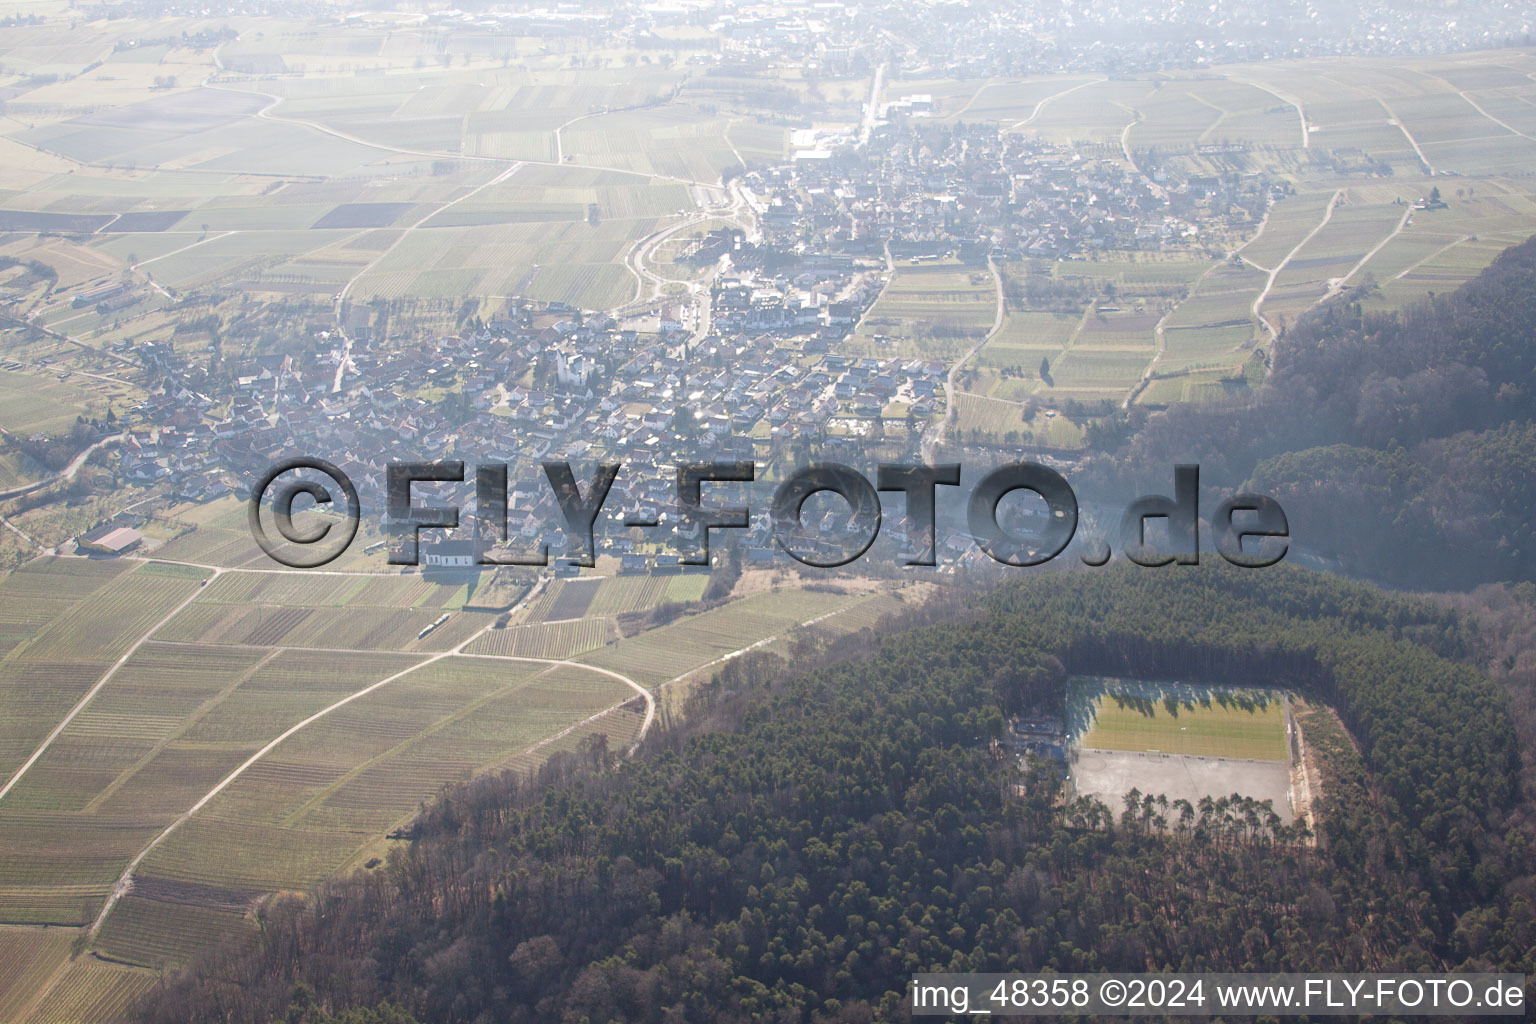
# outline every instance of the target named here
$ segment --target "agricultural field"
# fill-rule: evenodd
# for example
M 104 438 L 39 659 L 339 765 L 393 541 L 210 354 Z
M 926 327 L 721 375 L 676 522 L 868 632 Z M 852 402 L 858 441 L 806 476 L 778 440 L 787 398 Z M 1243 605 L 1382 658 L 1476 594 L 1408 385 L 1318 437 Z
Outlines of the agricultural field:
M 662 575 L 613 576 L 592 580 L 559 580 L 552 582 L 538 598 L 529 605 L 521 620 L 527 624 L 586 617 L 597 618 L 647 611 L 662 604 L 697 601 L 701 598 L 708 579 L 707 574 L 679 574 L 670 576 Z
M 52 972 L 62 967 L 68 958 L 70 945 L 75 933 L 70 929 L 33 926 L 0 925 L 0 1020 L 18 1020 L 31 998 Z
M 91 594 L 103 588 L 132 567 L 132 563 L 82 560 L 35 560 L 0 578 L 0 652 L 7 653 L 30 639 L 41 629 Z
M 67 433 L 79 416 L 104 418 L 115 400 L 118 412 L 125 411 L 124 390 L 61 370 L 50 372 L 41 368 L 21 371 L 0 370 L 0 430 L 21 437 L 40 432 L 48 434 Z
M 1006 441 L 1011 437 L 1016 441 L 1021 433 L 1032 425 L 1024 418 L 1026 410 L 1023 404 L 1016 401 L 961 391 L 955 396 L 957 437 L 968 439 L 977 434 Z
M 10 918 L 78 925 L 84 923 L 128 861 L 163 828 L 273 736 L 376 679 L 419 665 L 419 659 L 394 655 L 353 656 L 322 671 L 313 655 L 261 650 L 234 651 L 150 642 L 140 649 L 91 703 L 70 722 L 0 805 L 0 821 L 14 840 L 0 872 L 0 890 Z
M 1285 325 L 1326 297 L 1349 289 L 1374 308 L 1396 308 L 1434 291 L 1449 291 L 1484 268 L 1500 250 L 1536 232 L 1533 188 L 1517 170 L 1536 158 L 1536 84 L 1508 59 L 1469 54 L 1409 61 L 1355 60 L 1280 62 L 1114 79 L 1072 78 L 952 82 L 932 80 L 887 82 L 887 100 L 922 92 L 934 98 L 935 116 L 954 121 L 990 121 L 1027 136 L 1075 144 L 1084 157 L 1138 165 L 1150 159 L 1168 181 L 1188 176 L 1262 173 L 1288 183 L 1292 193 L 1274 202 L 1262 222 L 1201 225 L 1200 246 L 1191 254 L 1149 254 L 1165 275 L 1161 282 L 1117 261 L 1072 261 L 1005 268 L 1011 278 L 1044 273 L 1053 278 L 1091 277 L 1117 285 L 1113 297 L 1101 293 L 1092 304 L 1122 307 L 1116 314 L 1074 322 L 1069 312 L 1020 305 L 1012 293 L 1004 325 L 967 367 L 957 405 L 960 428 L 994 436 L 1021 428 L 1014 406 L 1028 397 L 1133 400 L 1153 406 L 1221 398 L 1262 378 L 1262 350 Z M 859 337 L 882 331 L 875 318 L 896 306 L 894 285 L 867 318 Z M 954 344 L 925 338 L 922 351 L 953 357 Z M 1438 185 L 1445 208 L 1412 208 Z M 1038 374 L 1042 358 L 1050 364 L 1050 383 Z M 943 316 L 933 305 L 912 316 Z M 1223 262 L 1236 251 L 1243 264 Z
M 179 960 L 207 934 L 239 932 L 250 901 L 275 888 L 305 888 L 339 868 L 445 786 L 503 762 L 522 758 L 565 729 L 579 730 L 590 718 L 622 703 L 633 691 L 615 679 L 580 668 L 494 658 L 468 657 L 438 661 L 350 704 L 279 745 L 152 851 L 136 875 L 137 902 L 115 908 L 98 941 L 122 958 L 149 966 Z M 615 723 L 613 739 L 620 750 L 632 737 L 628 722 Z
M 622 260 L 634 240 L 655 231 L 657 221 L 647 218 L 592 222 L 555 217 L 525 222 L 512 231 L 492 225 L 477 227 L 432 227 L 405 236 L 360 272 L 351 294 L 363 302 L 370 298 L 459 298 L 475 295 L 503 298 L 518 294 L 542 300 L 574 302 L 587 308 L 611 308 L 631 299 L 636 281 Z
M 1082 427 L 1059 416 L 1045 416 L 1029 399 L 1055 403 L 1135 400 L 1157 405 L 1169 393 L 1175 401 L 1201 401 L 1200 388 L 1220 389 L 1233 377 L 1241 384 L 1243 371 L 1257 344 L 1257 325 L 1250 308 L 1265 279 L 1257 270 L 1199 253 L 1161 253 L 1129 258 L 1058 262 L 1032 261 L 1004 266 L 1009 292 L 1008 308 L 1001 325 L 962 369 L 956 412 L 960 435 L 1002 438 L 1017 433 L 1053 447 L 1072 448 L 1082 444 Z
M 548 588 L 547 598 L 529 609 L 528 618 L 531 622 L 536 613 L 541 621 L 563 621 L 584 618 L 592 600 L 604 581 L 597 579 L 560 580 Z
M 1043 358 L 1054 362 L 1071 344 L 1083 325 L 1083 316 L 1064 313 L 1017 311 L 1009 310 L 1000 329 L 988 339 L 970 365 L 998 374 L 998 383 L 990 392 L 995 397 L 1018 398 L 1038 390 L 1040 384 L 1038 369 Z
M 1197 281 L 1189 296 L 1170 311 L 1163 321 L 1163 352 L 1157 364 L 1157 375 L 1163 375 L 1213 368 L 1227 368 L 1243 364 L 1256 337 L 1257 325 L 1251 309 L 1266 279 L 1262 271 L 1230 260 L 1213 267 Z
M 821 643 L 830 643 L 853 634 L 875 629 L 887 618 L 922 602 L 931 592 L 926 584 L 916 584 L 897 590 L 876 592 L 853 600 L 830 613 L 816 616 L 814 622 L 792 628 L 759 648 L 793 659 L 795 645 L 805 638 Z
M 444 614 L 439 608 L 394 609 L 361 607 L 321 608 L 298 606 L 223 606 L 198 604 L 188 607 L 154 636 L 161 641 L 344 650 L 382 650 L 435 651 L 448 649 L 494 621 L 489 613 L 462 612 L 448 613 L 448 620 L 423 637 L 418 635 Z
M 1158 321 L 1156 312 L 1142 312 L 1117 306 L 1099 306 L 1089 314 L 1071 347 L 1050 365 L 1050 386 L 1053 394 L 1090 399 L 1118 397 L 1124 393 L 1126 382 L 1134 383 L 1149 365 L 1155 353 L 1154 329 Z
M 421 299 L 516 295 L 605 309 L 630 299 L 636 282 L 623 263 L 630 245 L 669 220 L 698 209 L 690 186 L 716 187 L 724 169 L 783 156 L 786 131 L 744 115 L 713 115 L 680 101 L 635 112 L 625 109 L 669 94 L 685 76 L 676 71 L 632 66 L 573 68 L 506 63 L 519 49 L 512 40 L 494 55 L 466 36 L 466 66 L 416 66 L 407 73 L 352 78 L 369 55 L 345 53 L 347 73 L 316 56 L 313 33 L 294 31 L 227 47 L 223 74 L 204 84 L 160 91 L 101 86 L 124 76 L 99 69 L 47 89 L 66 114 L 7 123 L 0 144 L 16 151 L 0 228 L 87 232 L 42 253 L 5 238 L 7 255 L 44 259 L 60 273 L 43 321 L 85 339 L 116 331 L 118 319 L 71 307 L 72 290 L 101 284 L 128 268 L 147 301 L 123 313 L 139 322 L 172 292 L 234 284 L 255 293 L 327 295 L 343 288 L 362 302 L 376 296 Z M 421 60 L 409 29 L 379 42 L 373 55 L 381 69 Z M 160 75 L 175 61 L 203 61 L 188 82 L 209 78 L 208 54 L 174 51 L 143 64 Z M 288 72 L 287 77 L 248 78 L 259 72 Z
M 1277 100 L 1276 96 L 1235 76 L 1220 81 L 1209 78 L 1162 78 L 1154 82 L 1137 109 L 1141 117 L 1127 134 L 1127 144 L 1133 149 L 1162 149 L 1238 142 L 1259 150 L 1295 148 L 1302 140 L 1302 127 L 1295 111 Z
M 955 427 L 958 438 L 999 441 L 1005 444 L 1027 443 L 1064 450 L 1080 449 L 1084 442 L 1084 427 L 1051 409 L 1033 406 L 1026 402 L 962 391 L 956 397 L 956 414 Z
M 759 640 L 778 645 L 797 628 L 826 640 L 870 626 L 900 603 L 878 595 L 811 590 L 767 591 L 620 641 L 616 616 L 699 600 L 706 576 L 634 576 L 554 581 L 513 625 L 493 629 L 495 615 L 462 611 L 468 587 L 413 576 L 225 570 L 161 562 L 42 558 L 0 579 L 4 616 L 8 785 L 0 804 L 0 945 L 29 943 L 0 976 L 2 1005 L 30 1014 L 66 1005 L 82 1012 L 116 1013 L 159 969 L 176 964 L 221 937 L 248 933 L 251 911 L 268 892 L 304 888 L 387 850 L 385 837 L 445 787 L 491 770 L 530 771 L 555 752 L 601 747 L 620 754 L 638 740 L 649 713 L 634 684 L 654 687 Z M 235 532 L 230 506 L 173 509 L 172 528 Z M 69 959 L 86 927 L 101 919 L 85 946 L 100 958 Z M 127 871 L 133 885 L 103 914 L 109 895 Z M 52 736 L 44 736 L 93 685 L 96 689 Z M 449 622 L 419 639 L 417 631 L 447 610 Z
M 507 759 L 526 758 L 543 745 L 599 730 L 602 713 L 626 703 L 636 692 L 612 675 L 576 666 L 556 668 L 538 654 L 462 656 L 423 665 L 422 657 L 388 651 L 337 658 L 276 645 L 277 637 L 240 645 L 157 639 L 145 641 L 31 765 L 0 806 L 0 826 L 10 838 L 0 859 L 0 915 L 7 921 L 62 925 L 54 931 L 67 937 L 97 914 L 113 881 L 137 853 L 154 849 L 135 876 L 135 888 L 108 915 L 94 947 L 115 960 L 152 967 L 178 961 L 216 936 L 240 930 L 252 902 L 275 888 L 304 887 L 327 875 L 445 786 Z M 345 611 L 361 619 L 374 607 L 342 602 L 377 601 L 390 616 L 446 587 L 393 577 L 316 577 L 247 573 L 216 580 L 188 611 L 247 611 L 258 601 L 324 600 L 306 611 Z M 12 628 L 29 634 L 6 664 L 22 656 L 97 592 L 111 609 L 130 599 L 114 590 L 147 579 L 176 582 L 197 593 L 197 570 L 152 564 L 131 572 L 57 573 L 56 609 L 37 601 L 32 617 L 53 622 L 17 621 Z M 164 612 L 143 589 L 133 591 L 147 610 L 102 635 L 108 655 L 122 646 L 115 637 Z M 621 714 L 610 723 L 618 749 L 633 741 L 640 721 Z M 233 780 L 205 810 L 184 822 L 178 817 L 224 779 Z M 39 573 L 35 568 L 7 577 L 3 586 L 20 594 Z M 314 724 L 274 747 L 271 739 L 329 708 Z M 62 559 L 48 564 L 75 567 L 98 564 Z M 347 699 L 387 679 L 377 693 Z M 227 853 L 211 860 L 206 854 L 210 843 Z M 255 604 L 280 614 L 284 606 Z
M 1136 120 L 1132 112 L 1151 90 L 1151 83 L 1139 80 L 1071 77 L 1063 80 L 1060 87 L 1050 90 L 1024 82 L 1001 88 L 985 88 L 976 93 L 971 109 L 964 109 L 973 99 L 950 100 L 936 83 L 919 89 L 887 88 L 888 96 L 919 90 L 933 94 L 943 116 L 954 103 L 956 110 L 965 110 L 964 119 L 981 120 L 978 110 L 1007 129 L 1037 135 L 1047 139 L 1118 148 L 1122 132 Z
M 646 687 L 660 686 L 737 651 L 852 604 L 857 598 L 846 594 L 806 590 L 786 590 L 750 595 L 719 608 L 679 620 L 581 656 L 580 661 L 624 673 Z
M 233 496 L 204 503 L 171 504 L 144 529 L 153 556 L 158 559 L 195 563 L 233 569 L 278 570 L 284 568 L 263 553 L 251 537 L 246 504 Z M 357 537 L 345 552 L 326 567 L 332 571 L 363 572 L 380 576 L 390 572 L 385 551 L 365 552 L 366 547 L 382 538 L 376 521 L 365 514 Z M 381 582 L 372 584 L 377 587 L 411 586 Z M 362 603 L 380 603 L 371 598 Z M 424 586 L 418 578 L 415 585 Z
M 483 635 L 466 648 L 467 653 L 555 659 L 567 659 L 603 646 L 619 638 L 616 629 L 608 619 L 587 618 L 546 624 L 520 625 L 492 631 Z
M 992 273 L 985 267 L 942 262 L 913 265 L 899 261 L 887 285 L 865 316 L 851 342 L 855 350 L 883 357 L 892 355 L 955 358 L 986 335 L 994 323 L 998 309 L 996 286 Z
M 81 957 L 67 963 L 60 978 L 46 991 L 45 998 L 31 1002 L 32 1014 L 16 1019 L 27 1024 L 74 1024 L 81 1021 L 113 1021 L 121 1019 L 136 998 L 157 983 L 154 973 L 92 957 Z
M 997 120 L 1014 127 L 1021 127 L 1032 123 L 1040 117 L 1045 107 L 1074 92 L 1102 81 L 1098 76 L 1054 76 L 1044 78 L 1016 81 L 988 81 L 962 101 L 948 102 L 941 96 L 942 112 L 946 120 L 964 121 Z M 900 93 L 922 91 L 934 94 L 926 87 L 920 90 L 901 86 Z M 895 90 L 888 89 L 886 94 L 891 95 Z
M 1444 186 L 1445 209 L 1413 209 L 1432 185 L 1428 179 L 1374 185 L 1331 180 L 1322 188 L 1289 196 L 1273 204 L 1262 225 L 1225 259 L 1165 254 L 1155 260 L 1082 262 L 1007 267 L 1004 272 L 1019 282 L 1043 272 L 1052 280 L 1092 282 L 1095 295 L 1080 318 L 1011 301 L 1002 327 L 964 368 L 957 405 L 958 428 L 996 438 L 1032 428 L 1019 416 L 1025 399 L 1133 400 L 1152 407 L 1220 399 L 1262 380 L 1264 347 L 1291 321 L 1327 297 L 1349 290 L 1374 309 L 1398 308 L 1431 292 L 1451 290 L 1483 269 L 1501 251 L 1536 231 L 1536 187 L 1515 179 L 1489 178 Z M 1041 360 L 1048 364 L 1050 381 L 1040 377 Z
M 626 170 L 676 181 L 715 185 L 726 169 L 743 166 L 729 133 L 731 119 L 707 115 L 690 105 L 673 103 L 661 108 L 592 115 L 570 124 L 561 134 L 563 152 L 577 163 Z
M 157 624 L 198 591 L 198 581 L 158 574 L 144 569 L 125 573 L 114 567 L 104 584 L 64 607 L 41 602 L 37 613 L 46 619 L 17 622 L 13 628 L 18 640 L 0 661 L 0 699 L 6 710 L 0 745 L 0 771 L 11 773 L 68 709 L 122 656 Z M 73 565 L 57 575 L 72 576 Z M 45 570 L 37 575 L 54 575 Z
M 314 575 L 305 573 L 249 572 L 231 572 L 212 581 L 198 599 L 200 603 L 227 605 L 293 605 L 339 607 L 347 606 L 388 608 L 441 607 L 440 595 L 445 591 L 459 588 L 425 581 L 420 576 Z

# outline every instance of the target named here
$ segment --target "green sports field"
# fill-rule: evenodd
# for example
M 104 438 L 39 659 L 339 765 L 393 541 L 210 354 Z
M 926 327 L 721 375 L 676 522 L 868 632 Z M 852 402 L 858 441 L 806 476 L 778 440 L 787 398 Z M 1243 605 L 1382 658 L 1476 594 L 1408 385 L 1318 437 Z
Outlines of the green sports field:
M 1284 704 L 1277 691 L 1092 678 L 1073 679 L 1069 693 L 1069 725 L 1076 743 L 1081 747 L 1200 756 L 1282 760 L 1288 759 Z

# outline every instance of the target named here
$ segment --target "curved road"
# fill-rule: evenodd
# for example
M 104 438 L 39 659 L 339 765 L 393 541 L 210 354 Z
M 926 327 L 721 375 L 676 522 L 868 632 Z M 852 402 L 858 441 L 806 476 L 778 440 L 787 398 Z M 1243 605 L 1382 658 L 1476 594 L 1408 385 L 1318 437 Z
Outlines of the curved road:
M 465 655 L 465 648 L 493 627 L 489 623 L 453 647 L 427 656 L 410 666 L 353 692 L 291 726 L 256 751 L 162 830 L 130 861 L 115 883 L 107 900 L 86 933 L 87 938 L 95 935 L 119 900 L 132 889 L 134 872 L 151 852 L 242 775 L 287 739 L 333 712 L 403 677 L 446 658 L 458 656 L 548 664 L 551 669 L 567 665 L 602 674 L 625 683 L 645 700 L 646 710 L 641 729 L 626 756 L 633 754 L 655 719 L 655 700 L 651 692 L 629 678 L 611 670 L 566 659 L 550 659 L 496 655 Z M 81 700 L 0 792 L 0 798 L 12 788 L 59 734 L 102 688 L 122 664 L 163 625 L 199 596 L 204 590 L 200 585 L 185 601 L 143 635 Z M 524 595 L 515 608 L 525 606 L 547 586 L 547 578 Z M 222 567 L 198 565 L 213 572 L 212 579 L 229 570 Z M 566 730 L 561 736 L 585 724 L 585 720 Z
M 1258 319 L 1272 339 L 1278 338 L 1278 333 L 1274 326 L 1262 313 L 1262 306 L 1272 289 L 1279 275 L 1296 255 L 1331 221 L 1331 217 L 1343 194 L 1343 189 L 1335 191 L 1329 201 L 1322 219 L 1275 267 L 1269 270 L 1269 276 L 1264 287 L 1251 306 L 1251 314 Z
M 989 256 L 988 265 L 993 275 L 996 291 L 996 311 L 993 324 L 984 336 L 951 366 L 945 379 L 946 412 L 938 430 L 930 437 L 926 437 L 921 445 L 922 461 L 931 464 L 934 452 L 943 442 L 948 429 L 956 417 L 957 375 L 962 366 L 977 354 L 984 345 L 1001 329 L 1006 315 L 1006 303 L 1001 273 L 994 260 Z
M 120 443 L 128 437 L 125 432 L 98 440 L 75 455 L 63 470 L 35 482 L 6 490 L 0 492 L 0 501 L 8 500 L 26 495 L 58 482 L 73 479 L 90 455 L 106 446 Z

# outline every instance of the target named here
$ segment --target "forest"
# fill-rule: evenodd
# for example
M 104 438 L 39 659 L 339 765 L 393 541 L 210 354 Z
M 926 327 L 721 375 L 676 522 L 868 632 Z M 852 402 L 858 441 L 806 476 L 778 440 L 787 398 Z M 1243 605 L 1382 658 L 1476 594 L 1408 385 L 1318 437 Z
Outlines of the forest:
M 1362 291 L 1347 291 L 1300 318 L 1273 344 L 1270 381 L 1249 400 L 1203 407 L 1181 406 L 1149 418 L 1137 411 L 1100 427 L 1095 439 L 1113 452 L 1096 467 L 1099 481 L 1161 485 L 1174 462 L 1198 462 L 1205 482 L 1271 495 L 1286 509 L 1297 543 L 1337 560 L 1341 571 L 1397 585 L 1420 587 L 1466 587 L 1486 582 L 1530 579 L 1536 571 L 1536 544 L 1528 511 L 1536 500 L 1536 351 L 1528 326 L 1536 319 L 1536 238 L 1505 251 L 1480 275 L 1450 294 L 1435 295 L 1402 311 L 1362 311 Z
M 1290 970 L 1536 970 L 1531 788 L 1522 785 L 1521 737 L 1530 732 L 1477 659 L 1500 644 L 1453 607 L 1283 566 L 1260 572 L 1208 564 L 1175 569 L 1048 573 L 848 638 L 793 664 L 764 651 L 729 662 L 633 760 L 617 763 L 598 745 L 548 764 L 538 777 L 484 778 L 440 797 L 382 866 L 261 908 L 259 941 L 216 949 L 152 993 L 137 1012 L 145 1024 L 186 1020 L 365 1024 L 514 1021 L 871 1021 L 904 1017 L 905 985 L 913 971 Z M 1056 775 L 1037 764 L 1024 771 L 991 744 L 1011 710 L 1058 705 L 1073 674 L 1105 674 L 1289 687 L 1312 703 L 1306 729 L 1325 776 L 1316 837 L 1235 799 L 1202 803 L 1198 813 L 1171 814 L 1153 799 L 1111 808 L 1063 799 Z

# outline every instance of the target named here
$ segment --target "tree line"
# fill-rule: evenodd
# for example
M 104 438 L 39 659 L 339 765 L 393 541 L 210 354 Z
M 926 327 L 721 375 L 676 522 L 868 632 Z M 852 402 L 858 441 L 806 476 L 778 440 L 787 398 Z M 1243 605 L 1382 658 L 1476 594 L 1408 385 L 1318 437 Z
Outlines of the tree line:
M 1095 427 L 1089 441 L 1111 453 L 1096 466 L 1098 481 L 1168 486 L 1164 477 L 1175 462 L 1198 462 L 1207 483 L 1266 493 L 1282 502 L 1298 541 L 1337 559 L 1346 571 L 1398 585 L 1441 587 L 1526 579 L 1536 575 L 1536 543 L 1528 510 L 1536 500 L 1536 346 L 1530 345 L 1529 326 L 1536 318 L 1536 242 L 1536 238 L 1506 250 L 1485 271 L 1450 294 L 1434 295 L 1401 311 L 1377 312 L 1361 307 L 1365 289 L 1350 291 L 1297 319 L 1274 345 L 1271 379 L 1250 399 L 1202 407 L 1176 407 L 1152 417 L 1134 408 Z

